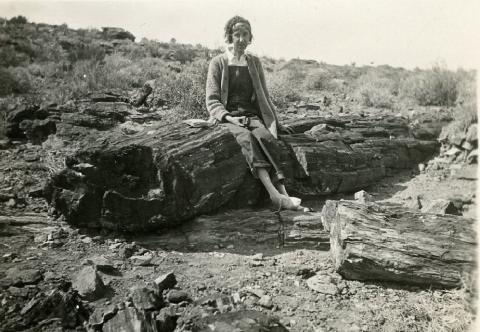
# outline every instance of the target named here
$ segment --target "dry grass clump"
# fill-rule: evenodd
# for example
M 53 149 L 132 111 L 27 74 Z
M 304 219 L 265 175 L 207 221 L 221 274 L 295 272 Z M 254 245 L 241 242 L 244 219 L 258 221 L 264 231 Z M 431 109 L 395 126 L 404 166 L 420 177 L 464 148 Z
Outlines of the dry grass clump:
M 44 151 L 41 160 L 45 169 L 48 173 L 50 177 L 66 168 L 65 163 L 66 157 L 73 154 L 79 150 L 79 144 L 67 142 L 64 141 L 60 138 L 55 135 L 50 135 L 46 141 L 42 143 L 42 147 Z

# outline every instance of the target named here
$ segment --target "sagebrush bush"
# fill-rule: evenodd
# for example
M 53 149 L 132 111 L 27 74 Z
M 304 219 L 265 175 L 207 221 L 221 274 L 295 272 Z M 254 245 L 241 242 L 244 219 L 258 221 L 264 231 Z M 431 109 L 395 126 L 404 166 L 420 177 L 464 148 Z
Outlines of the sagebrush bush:
M 300 92 L 301 90 L 300 85 L 302 84 L 294 80 L 290 80 L 291 76 L 289 72 L 284 71 L 282 72 L 277 72 L 273 73 L 265 72 L 268 90 L 273 103 L 279 108 L 283 108 L 287 107 L 289 103 L 301 100 Z
M 28 21 L 26 17 L 19 15 L 20 16 L 12 17 L 9 21 L 8 19 L 8 23 L 15 24 L 26 24 Z
M 362 104 L 368 107 L 385 108 L 392 109 L 395 102 L 395 98 L 394 93 L 396 85 L 394 80 L 379 75 L 375 72 L 368 72 L 357 79 L 355 83 L 355 94 Z
M 208 61 L 205 59 L 198 59 L 192 63 L 183 67 L 183 70 L 179 73 L 173 70 L 169 69 L 165 71 L 157 78 L 156 91 L 163 99 L 168 101 L 173 106 L 175 106 L 177 116 L 182 119 L 187 118 L 205 118 L 209 115 L 206 110 L 205 99 L 205 85 L 208 69 Z
M 6 45 L 8 46 L 4 46 L 0 47 L 0 67 L 4 67 L 17 66 L 27 62 L 28 60 L 28 55 L 23 53 L 18 52 L 16 51 L 14 46 L 10 45 Z
M 433 68 L 425 71 L 418 71 L 404 80 L 401 85 L 401 94 L 405 97 L 414 99 L 418 105 L 425 106 L 454 106 L 458 96 L 458 78 L 456 74 L 439 65 L 435 65 Z
M 9 70 L 15 82 L 14 92 L 20 94 L 28 93 L 32 91 L 35 83 L 34 82 L 33 78 L 28 69 L 24 67 L 12 67 L 14 68 L 9 68 Z
M 0 67 L 0 96 L 5 96 L 11 94 L 15 91 L 16 86 L 16 82 L 14 77 L 13 76 L 10 71 L 5 68 Z
M 321 90 L 333 90 L 334 85 L 332 82 L 334 75 L 326 69 L 319 68 L 319 69 L 309 71 L 306 75 L 303 85 L 306 90 L 312 90 L 316 91 Z

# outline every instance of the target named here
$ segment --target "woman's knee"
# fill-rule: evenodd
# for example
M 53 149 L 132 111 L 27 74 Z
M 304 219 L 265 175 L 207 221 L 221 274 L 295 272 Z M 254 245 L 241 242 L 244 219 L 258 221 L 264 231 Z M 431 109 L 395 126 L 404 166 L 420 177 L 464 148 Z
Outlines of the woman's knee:
M 252 132 L 253 136 L 260 140 L 275 140 L 275 139 L 268 129 L 264 128 L 255 128 Z
M 246 147 L 249 149 L 251 149 L 253 144 L 259 144 L 255 142 L 257 141 L 257 140 L 254 135 L 250 131 L 246 130 L 244 131 L 238 132 L 238 133 L 235 137 L 237 141 L 242 147 Z

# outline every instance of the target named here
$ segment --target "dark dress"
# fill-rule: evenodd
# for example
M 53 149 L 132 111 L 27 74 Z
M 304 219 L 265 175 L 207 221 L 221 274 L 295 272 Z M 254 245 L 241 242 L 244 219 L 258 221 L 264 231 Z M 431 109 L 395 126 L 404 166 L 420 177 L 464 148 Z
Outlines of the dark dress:
M 240 146 L 248 164 L 254 176 L 258 177 L 256 170 L 258 167 L 270 169 L 273 167 L 277 180 L 284 180 L 284 175 L 280 168 L 280 163 L 275 152 L 276 148 L 276 140 L 264 125 L 260 112 L 252 99 L 254 92 L 252 81 L 247 66 L 241 66 L 229 65 L 229 90 L 227 108 L 231 116 L 245 116 L 250 119 L 250 123 L 246 127 L 242 127 L 229 123 L 225 123 L 236 139 Z

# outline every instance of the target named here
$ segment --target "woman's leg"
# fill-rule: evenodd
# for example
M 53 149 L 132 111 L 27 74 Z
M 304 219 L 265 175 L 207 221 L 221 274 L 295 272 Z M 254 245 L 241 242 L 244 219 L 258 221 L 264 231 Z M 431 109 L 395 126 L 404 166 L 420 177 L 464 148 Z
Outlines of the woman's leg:
M 272 183 L 268 170 L 265 168 L 257 168 L 256 170 L 259 178 L 262 183 L 269 194 L 271 201 L 275 204 L 280 208 L 286 209 L 297 210 L 299 205 L 295 205 L 288 196 L 278 191 L 276 187 Z M 284 186 L 283 187 L 284 192 L 286 193 Z

